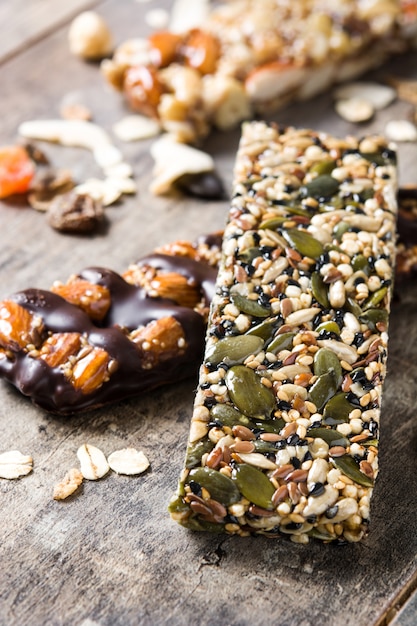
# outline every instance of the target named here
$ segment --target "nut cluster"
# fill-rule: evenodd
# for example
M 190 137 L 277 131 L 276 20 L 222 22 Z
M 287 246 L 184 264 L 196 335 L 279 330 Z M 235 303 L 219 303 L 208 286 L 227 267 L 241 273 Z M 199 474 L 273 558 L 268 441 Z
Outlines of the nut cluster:
M 359 541 L 368 529 L 370 498 L 378 468 L 378 430 L 387 352 L 387 333 L 395 246 L 396 192 L 395 154 L 381 137 L 341 140 L 308 130 L 284 129 L 260 122 L 245 125 L 236 164 L 234 195 L 224 236 L 223 253 L 208 328 L 207 345 L 194 407 L 185 467 L 178 496 L 170 506 L 173 517 L 189 528 L 219 530 L 242 535 L 259 532 L 269 535 L 290 534 L 293 541 L 306 543 L 311 536 L 327 541 Z M 216 503 L 223 505 L 221 515 Z

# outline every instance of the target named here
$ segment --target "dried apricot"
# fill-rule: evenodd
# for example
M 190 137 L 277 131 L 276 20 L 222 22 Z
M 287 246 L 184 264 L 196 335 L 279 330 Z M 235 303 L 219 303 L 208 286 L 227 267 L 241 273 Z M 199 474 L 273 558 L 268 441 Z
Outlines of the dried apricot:
M 32 161 L 29 157 L 25 149 L 19 146 L 5 146 L 0 149 L 0 198 L 4 198 L 13 194 L 24 193 L 28 191 L 30 184 L 35 173 L 35 167 Z

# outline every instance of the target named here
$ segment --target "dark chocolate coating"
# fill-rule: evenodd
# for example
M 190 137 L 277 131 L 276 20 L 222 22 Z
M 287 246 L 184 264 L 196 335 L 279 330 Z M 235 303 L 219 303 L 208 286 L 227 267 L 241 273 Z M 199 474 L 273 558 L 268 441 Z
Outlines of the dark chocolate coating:
M 192 309 L 176 305 L 174 301 L 164 298 L 150 298 L 142 288 L 131 285 L 116 273 L 104 268 L 89 268 L 80 273 L 80 277 L 92 283 L 107 286 L 111 295 L 111 306 L 104 320 L 98 323 L 91 320 L 87 314 L 58 295 L 44 290 L 30 289 L 17 293 L 10 298 L 29 311 L 42 317 L 46 332 L 77 332 L 85 334 L 90 344 L 105 349 L 119 366 L 107 382 L 90 394 L 85 394 L 73 387 L 59 368 L 51 368 L 42 359 L 30 357 L 22 350 L 14 353 L 12 358 L 0 357 L 0 376 L 12 383 L 22 394 L 29 396 L 34 403 L 48 411 L 64 415 L 99 406 L 133 396 L 161 385 L 175 382 L 196 374 L 203 353 L 205 329 L 205 321 L 201 315 Z M 119 328 L 131 330 L 166 316 L 174 316 L 184 329 L 186 347 L 182 355 L 162 362 L 151 369 L 143 368 L 140 351 Z M 199 288 L 205 303 L 209 304 L 214 292 L 216 270 L 208 265 L 187 258 L 164 255 L 151 255 L 141 260 L 140 264 L 183 274 Z

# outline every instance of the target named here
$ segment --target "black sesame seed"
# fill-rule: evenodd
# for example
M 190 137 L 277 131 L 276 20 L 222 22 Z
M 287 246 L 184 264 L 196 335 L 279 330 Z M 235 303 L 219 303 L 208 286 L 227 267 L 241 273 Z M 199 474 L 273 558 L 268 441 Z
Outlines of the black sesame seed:
M 317 482 L 313 484 L 309 490 L 309 495 L 316 497 L 322 495 L 324 492 L 324 487 L 323 483 L 319 482 Z
M 209 397 L 204 399 L 204 406 L 209 409 L 218 403 L 214 397 Z
M 360 407 L 360 399 L 352 392 L 348 392 L 346 396 L 346 398 L 348 401 L 350 403 L 355 406 Z
M 202 492 L 202 490 L 201 486 L 198 482 L 190 480 L 192 481 L 189 482 L 189 486 L 191 490 L 194 495 L 201 496 Z
M 333 519 L 337 514 L 339 509 L 338 505 L 333 505 L 335 506 L 330 507 L 326 510 L 325 515 L 328 519 Z
M 286 439 L 288 445 L 294 446 L 298 444 L 300 440 L 300 438 L 298 434 L 295 433 L 291 435 Z
M 362 344 L 364 340 L 364 336 L 362 332 L 357 332 L 356 334 L 355 332 L 354 338 L 352 342 L 352 344 L 354 347 L 358 347 Z
M 300 469 L 301 467 L 301 461 L 296 457 L 292 457 L 290 461 L 292 465 L 293 465 L 295 469 Z M 287 438 L 287 442 L 288 444 L 288 440 Z M 291 445 L 290 443 L 289 445 Z
M 302 527 L 302 523 L 299 523 L 291 522 L 284 527 L 288 530 L 298 530 Z

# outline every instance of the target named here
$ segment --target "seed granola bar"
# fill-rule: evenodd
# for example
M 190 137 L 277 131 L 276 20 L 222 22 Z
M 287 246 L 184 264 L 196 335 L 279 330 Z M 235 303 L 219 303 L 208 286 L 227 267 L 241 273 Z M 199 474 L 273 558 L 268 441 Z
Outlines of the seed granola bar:
M 225 232 L 217 284 L 208 323 L 205 357 L 200 372 L 185 462 L 178 491 L 170 505 L 171 516 L 187 528 L 237 534 L 289 535 L 294 542 L 307 543 L 313 537 L 324 541 L 357 542 L 367 533 L 371 495 L 378 469 L 378 435 L 382 386 L 386 371 L 388 315 L 390 305 L 395 251 L 396 195 L 396 155 L 382 137 L 337 139 L 322 133 L 254 122 L 245 124 L 236 163 L 233 199 Z
M 322 92 L 334 83 L 349 80 L 380 64 L 392 53 L 405 51 L 415 38 L 417 30 L 417 0 L 376 0 L 372 2 L 359 2 L 353 0 L 239 0 L 221 4 L 211 12 L 203 27 L 181 32 L 157 31 L 146 40 L 130 40 L 119 46 L 112 58 L 103 61 L 102 70 L 108 81 L 123 92 L 132 109 L 159 120 L 164 130 L 174 133 L 183 141 L 194 141 L 208 134 L 212 126 L 227 129 L 256 114 L 272 111 L 294 100 L 305 100 Z

